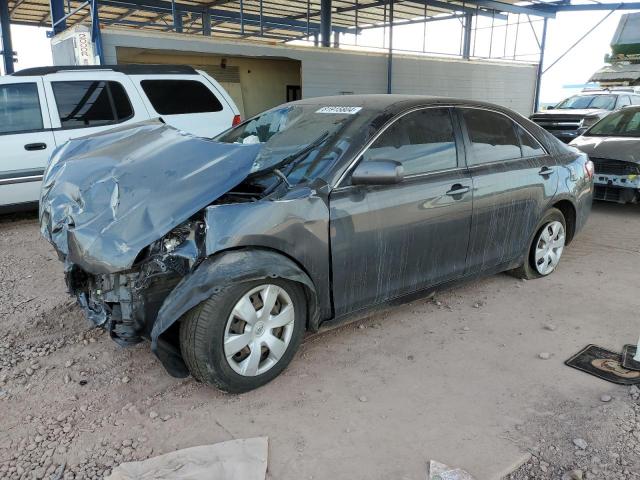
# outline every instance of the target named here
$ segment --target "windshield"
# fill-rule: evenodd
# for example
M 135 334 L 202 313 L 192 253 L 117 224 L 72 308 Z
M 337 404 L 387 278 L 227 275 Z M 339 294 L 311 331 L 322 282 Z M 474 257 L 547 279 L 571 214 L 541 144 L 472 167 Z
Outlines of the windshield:
M 585 134 L 585 136 L 612 136 L 635 137 L 640 137 L 640 110 L 635 108 L 633 109 L 625 109 L 619 112 L 612 113 L 596 124 L 589 130 Z
M 361 107 L 348 107 L 312 105 L 286 105 L 263 113 L 214 139 L 221 142 L 251 144 L 260 143 L 264 144 L 253 164 L 252 173 L 272 170 L 290 165 L 292 166 L 285 171 L 290 183 L 296 183 L 311 177 L 330 161 L 336 158 L 343 150 L 340 146 L 340 136 L 346 127 L 362 116 Z M 329 144 L 337 145 L 329 152 L 324 151 Z
M 595 109 L 614 110 L 616 99 L 616 95 L 575 95 L 563 101 L 554 108 L 559 109 Z

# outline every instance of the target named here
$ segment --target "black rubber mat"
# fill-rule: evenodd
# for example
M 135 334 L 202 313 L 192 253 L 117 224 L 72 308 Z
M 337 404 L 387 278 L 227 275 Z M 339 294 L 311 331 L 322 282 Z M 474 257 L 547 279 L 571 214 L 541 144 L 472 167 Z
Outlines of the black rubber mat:
M 640 371 L 636 371 L 627 369 L 622 366 L 622 355 L 618 353 L 609 351 L 595 345 L 589 345 L 565 362 L 566 365 L 590 374 L 607 381 L 622 385 L 635 385 L 640 384 Z
M 623 349 L 622 356 L 622 366 L 627 369 L 636 371 L 640 371 L 640 362 L 633 359 L 636 354 L 637 350 L 637 345 L 625 345 Z

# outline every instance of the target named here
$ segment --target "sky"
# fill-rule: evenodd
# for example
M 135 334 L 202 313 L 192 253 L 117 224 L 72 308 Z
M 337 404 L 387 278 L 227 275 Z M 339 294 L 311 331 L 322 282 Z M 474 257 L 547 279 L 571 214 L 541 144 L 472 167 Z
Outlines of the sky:
M 614 12 L 568 54 L 543 75 L 541 97 L 542 103 L 556 103 L 575 91 L 563 87 L 587 82 L 592 73 L 603 65 L 604 56 L 611 50 L 609 45 L 622 13 Z M 606 15 L 607 11 L 560 13 L 548 22 L 547 45 L 544 64 L 546 68 L 565 52 L 570 46 Z M 18 69 L 52 64 L 50 42 L 46 35 L 48 29 L 13 25 L 11 30 L 14 49 L 18 54 Z M 457 54 L 460 42 L 460 24 L 458 20 L 431 22 L 427 26 L 426 49 Z M 425 39 L 423 25 L 409 25 L 397 28 L 394 32 L 394 47 L 403 50 L 421 50 Z M 537 61 L 538 47 L 530 26 L 522 22 L 518 29 L 517 54 L 521 60 Z M 382 47 L 383 32 L 379 29 L 373 29 L 360 36 L 359 44 Z M 476 55 L 487 54 L 490 29 L 478 29 Z M 493 42 L 493 55 L 498 50 L 502 55 L 505 28 L 495 28 Z M 515 25 L 508 29 L 507 55 L 513 55 Z M 540 39 L 543 22 L 535 21 L 534 26 Z M 491 19 L 481 19 L 480 27 L 490 25 Z M 343 37 L 342 43 L 351 44 L 355 39 Z

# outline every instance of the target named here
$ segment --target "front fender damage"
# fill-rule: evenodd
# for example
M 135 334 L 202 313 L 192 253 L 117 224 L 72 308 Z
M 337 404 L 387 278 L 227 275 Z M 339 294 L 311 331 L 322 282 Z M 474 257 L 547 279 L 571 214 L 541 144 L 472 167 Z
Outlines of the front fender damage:
M 307 296 L 309 324 L 318 325 L 318 304 L 315 286 L 309 276 L 293 261 L 277 252 L 265 249 L 240 249 L 220 253 L 206 259 L 192 272 L 184 277 L 165 299 L 159 311 L 151 333 L 152 350 L 171 376 L 182 378 L 187 377 L 189 373 L 178 347 L 164 335 L 184 314 L 230 283 L 251 281 L 269 278 L 280 278 L 297 282 L 303 285 Z

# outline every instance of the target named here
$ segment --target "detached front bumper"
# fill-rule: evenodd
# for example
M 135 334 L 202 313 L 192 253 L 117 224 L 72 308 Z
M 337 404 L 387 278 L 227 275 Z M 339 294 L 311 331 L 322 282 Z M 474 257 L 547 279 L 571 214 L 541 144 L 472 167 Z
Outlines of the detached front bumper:
M 594 198 L 598 200 L 608 201 L 620 203 L 638 203 L 640 200 L 640 175 L 636 174 L 617 175 L 612 173 L 598 172 L 600 165 L 596 159 L 596 172 L 594 178 L 594 183 L 595 187 Z

